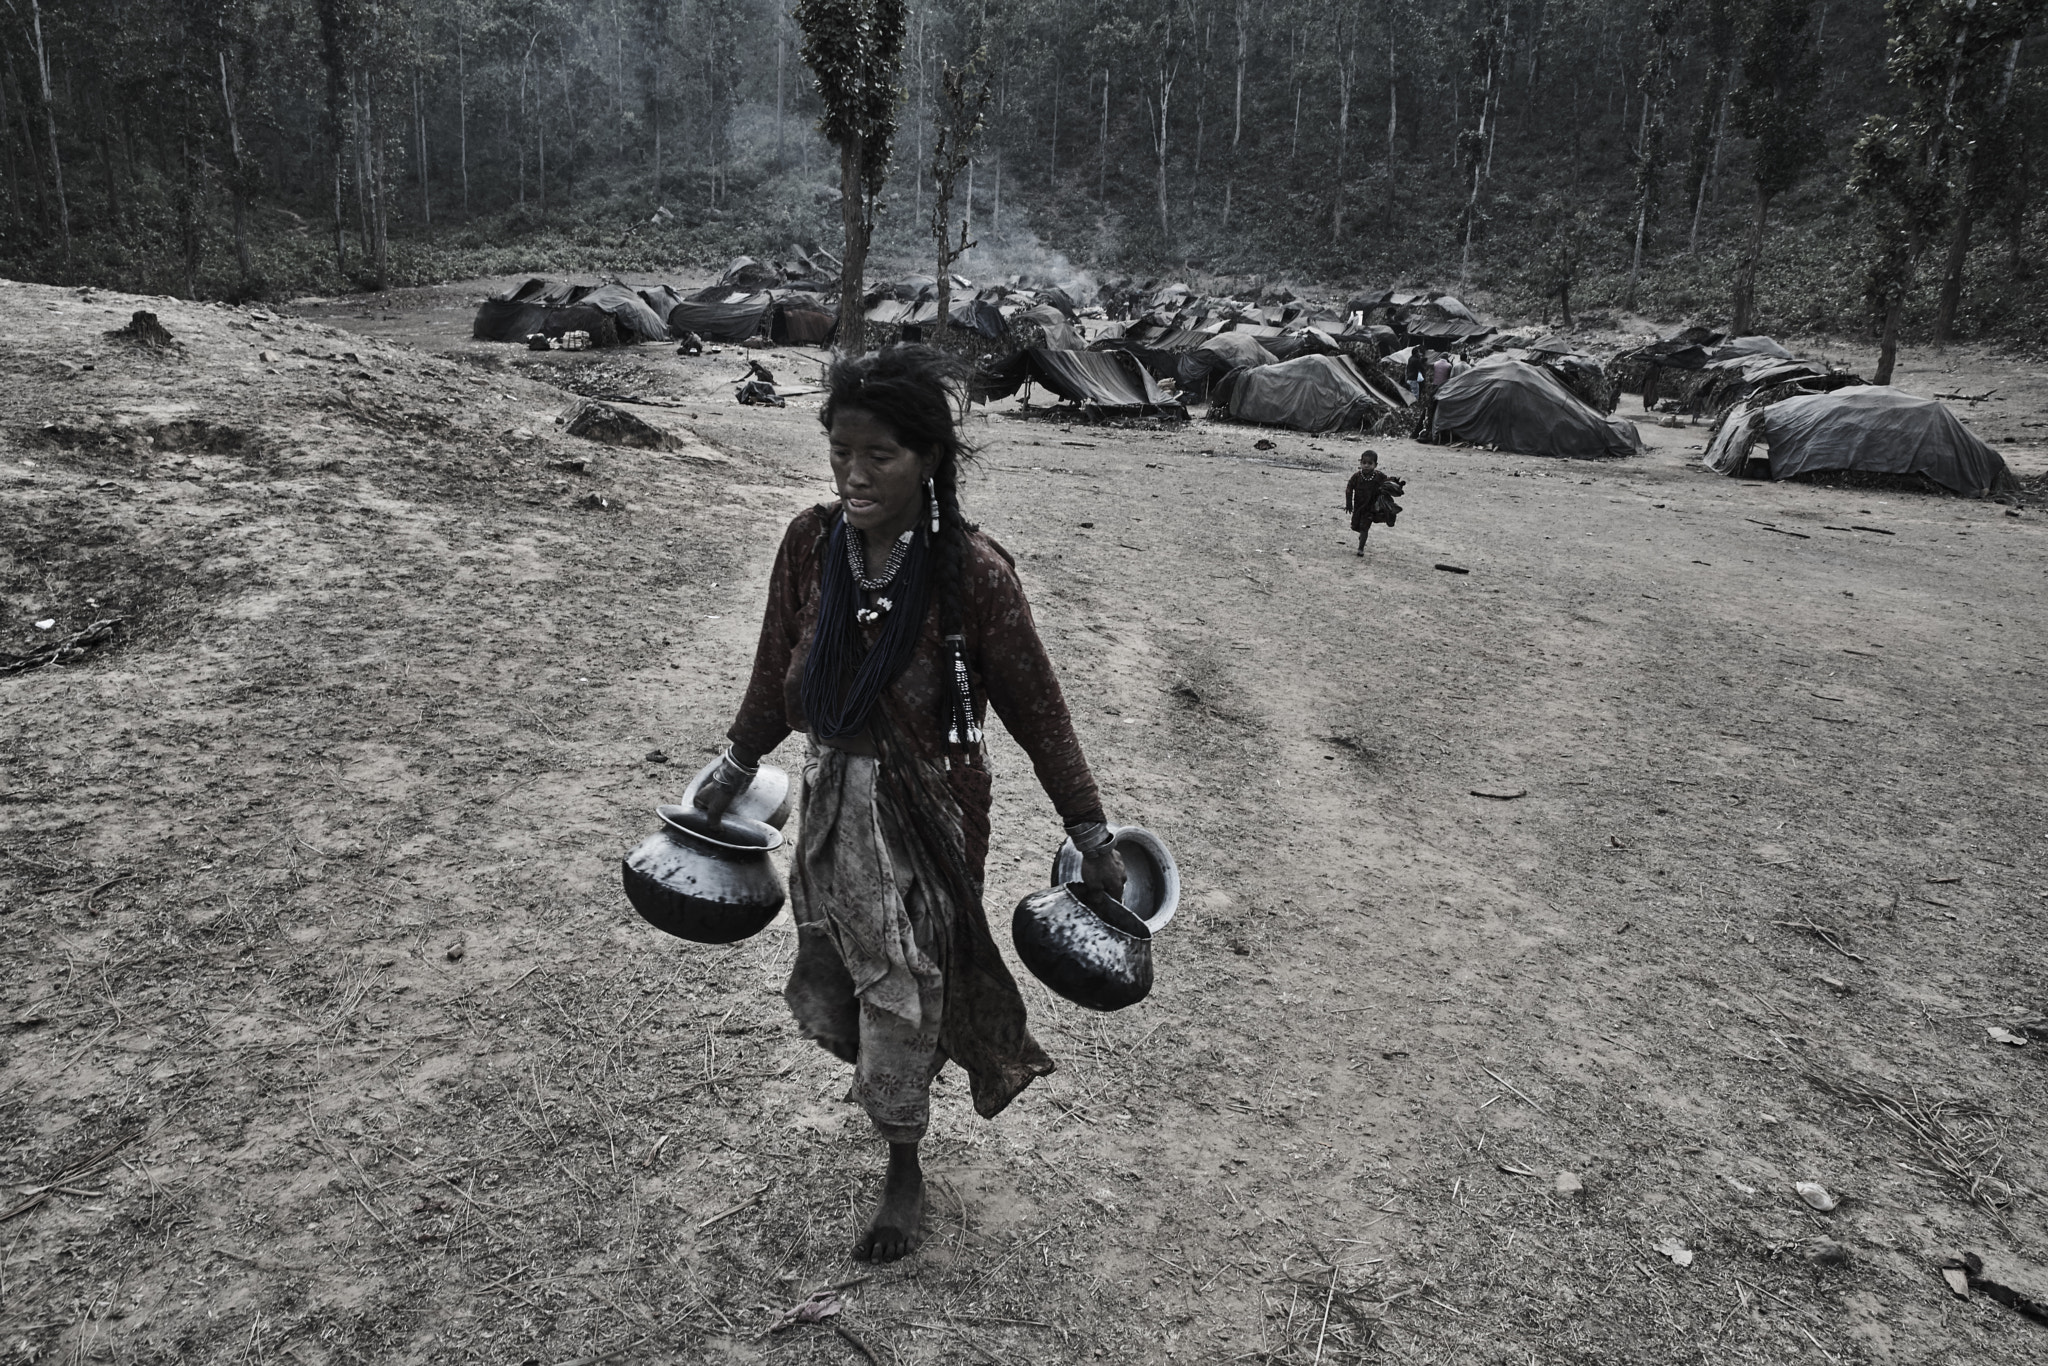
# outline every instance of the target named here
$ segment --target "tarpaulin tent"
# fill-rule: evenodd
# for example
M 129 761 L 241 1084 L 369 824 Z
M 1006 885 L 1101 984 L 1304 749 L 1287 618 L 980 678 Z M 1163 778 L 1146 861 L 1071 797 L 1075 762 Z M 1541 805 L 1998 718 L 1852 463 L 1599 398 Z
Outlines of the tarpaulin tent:
M 595 331 L 591 324 L 593 310 L 611 318 L 615 340 L 627 342 L 666 340 L 670 334 L 666 323 L 640 294 L 620 284 L 550 286 L 537 276 L 481 305 L 473 323 L 473 337 L 478 340 L 519 342 L 536 333 L 553 337 L 570 330 Z
M 472 338 L 482 341 L 523 342 L 527 336 L 542 331 L 548 310 L 546 280 L 531 277 L 514 289 L 485 300 L 480 306 L 473 323 Z
M 720 284 L 730 289 L 751 291 L 775 287 L 783 282 L 783 272 L 774 266 L 763 263 L 749 256 L 735 257 L 721 278 Z
M 1188 402 L 1204 399 L 1212 382 L 1239 368 L 1254 368 L 1273 364 L 1276 359 L 1257 339 L 1243 332 L 1233 331 L 1216 334 L 1193 349 L 1182 354 L 1177 359 L 1176 378 L 1180 393 Z
M 990 301 L 978 298 L 961 299 L 956 296 L 950 303 L 948 314 L 950 326 L 989 340 L 1001 340 L 1007 331 L 999 306 Z M 935 328 L 939 317 L 939 308 L 936 298 L 926 298 L 918 303 L 902 320 L 905 327 L 914 326 L 927 333 Z
M 1708 468 L 1730 475 L 1743 475 L 1755 441 L 1766 441 L 1768 476 L 1776 481 L 1815 472 L 1842 471 L 1894 476 L 1921 476 L 1960 495 L 1978 497 L 2017 491 L 2017 484 L 2001 455 L 1974 434 L 1942 403 L 1885 386 L 1859 386 L 1828 393 L 1805 395 L 1730 414 L 1715 433 L 1703 461 Z
M 1328 334 L 1312 327 L 1304 327 L 1296 330 L 1285 332 L 1264 342 L 1265 349 L 1277 360 L 1290 360 L 1306 354 L 1339 355 L 1343 350 Z
M 569 301 L 599 308 L 613 317 L 622 341 L 665 341 L 671 336 L 668 325 L 637 292 L 621 284 L 613 283 L 591 288 L 578 288 L 571 291 Z
M 1041 303 L 1014 313 L 1007 319 L 1007 331 L 1013 340 L 1025 346 L 1059 350 L 1085 350 L 1085 342 L 1064 314 L 1053 305 Z
M 676 335 L 688 330 L 709 342 L 739 342 L 758 335 L 775 296 L 766 290 L 752 291 L 716 286 L 690 296 L 675 308 L 669 316 L 669 326 Z
M 1370 427 L 1406 406 L 1406 398 L 1392 382 L 1369 372 L 1349 356 L 1310 355 L 1270 365 L 1234 370 L 1216 387 L 1211 400 L 1211 416 L 1317 432 Z
M 1125 335 L 1099 338 L 1089 344 L 1089 349 L 1098 352 L 1121 352 L 1133 355 L 1156 380 L 1176 377 L 1180 357 L 1211 340 L 1211 336 L 1193 328 L 1179 328 L 1162 335 L 1136 336 L 1127 331 Z
M 1525 454 L 1584 457 L 1641 454 L 1644 445 L 1632 422 L 1602 415 L 1573 395 L 1555 375 L 1540 367 L 1502 357 L 1492 358 L 1448 380 L 1437 392 L 1432 429 L 1435 439 L 1469 442 Z
M 1793 355 L 1774 339 L 1767 336 L 1750 336 L 1729 338 L 1711 348 L 1709 352 L 1709 359 L 1719 361 L 1738 357 L 1765 356 L 1789 360 Z
M 1009 396 L 1029 380 L 1039 383 L 1059 397 L 1101 414 L 1129 415 L 1186 412 L 1179 400 L 1163 392 L 1149 373 L 1128 353 L 1031 348 L 1017 351 L 976 374 L 971 396 L 983 400 Z
M 771 307 L 768 337 L 778 345 L 828 345 L 837 333 L 837 304 L 824 302 L 814 295 L 793 292 L 777 295 Z

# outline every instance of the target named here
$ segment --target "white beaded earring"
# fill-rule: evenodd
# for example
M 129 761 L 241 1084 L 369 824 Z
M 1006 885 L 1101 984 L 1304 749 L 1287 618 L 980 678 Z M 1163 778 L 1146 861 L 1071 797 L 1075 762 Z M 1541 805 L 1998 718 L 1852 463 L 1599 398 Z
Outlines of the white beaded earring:
M 940 528 L 940 515 L 934 480 L 929 475 L 926 482 L 930 512 L 930 529 L 933 536 L 938 535 Z

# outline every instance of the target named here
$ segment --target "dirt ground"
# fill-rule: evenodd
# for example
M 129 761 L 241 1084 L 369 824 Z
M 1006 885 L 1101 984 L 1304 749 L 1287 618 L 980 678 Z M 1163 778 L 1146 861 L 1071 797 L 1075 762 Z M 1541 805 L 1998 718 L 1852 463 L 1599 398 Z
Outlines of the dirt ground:
M 2048 1330 L 1997 1302 L 1952 1296 L 1939 1264 L 1962 1250 L 2040 1274 L 2048 1036 L 2014 1047 L 1989 1034 L 2043 1014 L 2046 513 L 1890 490 L 1735 482 L 1697 469 L 1705 428 L 1645 425 L 1645 457 L 1597 464 L 1376 441 L 1409 510 L 1355 559 L 1339 502 L 1360 442 L 1219 425 L 1113 428 L 978 410 L 967 507 L 1015 553 L 1114 818 L 1157 830 L 1177 852 L 1187 892 L 1146 1003 L 1105 1017 L 1022 982 L 1056 1071 L 989 1124 L 952 1074 L 937 1086 L 926 1246 L 888 1268 L 848 1260 L 881 1163 L 837 1062 L 796 1038 L 777 994 L 793 948 L 788 923 L 722 950 L 666 939 L 631 914 L 617 864 L 715 744 L 737 702 L 781 525 L 829 491 L 812 398 L 769 411 L 734 404 L 735 352 L 681 360 L 667 347 L 544 356 L 465 340 L 478 285 L 272 314 L 0 283 L 12 324 L 0 354 L 0 651 L 21 652 L 117 616 L 117 641 L 75 663 L 0 678 L 0 922 L 8 929 L 0 1113 L 0 1360 L 86 1362 L 1427 1362 L 2039 1362 Z M 1899 382 L 1922 393 L 1999 391 L 1967 415 L 2029 477 L 2048 469 L 2045 367 L 1965 348 L 1908 356 Z M 1060 830 L 1016 749 L 998 733 L 992 921 L 1043 880 Z M 571 389 L 663 400 L 634 410 L 690 438 L 672 453 L 602 447 L 561 434 Z M 104 336 L 151 306 L 183 346 L 161 355 Z M 833 1322 L 770 1332 L 785 1310 L 830 1285 L 844 1297 Z M 765 355 L 785 379 L 810 379 L 817 351 Z M 1793 1191 L 1808 1180 L 1840 1199 L 1824 1214 Z

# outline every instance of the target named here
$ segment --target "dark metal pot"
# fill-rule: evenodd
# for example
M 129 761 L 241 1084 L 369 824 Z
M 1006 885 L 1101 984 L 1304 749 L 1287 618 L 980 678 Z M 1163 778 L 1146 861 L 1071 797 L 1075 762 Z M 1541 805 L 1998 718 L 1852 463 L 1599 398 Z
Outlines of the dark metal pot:
M 1019 956 L 1035 977 L 1064 998 L 1094 1010 L 1113 1011 L 1139 1002 L 1149 993 L 1153 982 L 1151 932 L 1145 923 L 1120 903 L 1076 881 L 1032 893 L 1019 902 L 1012 919 L 1013 940 Z
M 657 808 L 665 826 L 630 852 L 623 861 L 623 888 L 636 911 L 658 930 L 695 942 L 718 944 L 734 942 L 760 932 L 776 917 L 785 900 L 784 888 L 768 854 L 783 843 L 780 832 L 767 824 L 728 815 L 715 824 L 692 807 L 665 805 Z
M 1125 879 L 1120 902 L 1143 922 L 1155 934 L 1175 917 L 1180 896 L 1180 878 L 1175 860 L 1163 841 L 1147 829 L 1134 826 L 1111 827 L 1114 846 L 1124 861 Z M 1063 842 L 1053 861 L 1051 880 L 1055 886 L 1080 879 L 1083 859 L 1070 839 Z

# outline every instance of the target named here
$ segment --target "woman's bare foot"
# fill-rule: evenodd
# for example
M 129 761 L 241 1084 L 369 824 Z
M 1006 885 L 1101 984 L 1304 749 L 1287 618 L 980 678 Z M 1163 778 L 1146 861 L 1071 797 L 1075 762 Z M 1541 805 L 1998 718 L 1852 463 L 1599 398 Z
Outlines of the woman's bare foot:
M 921 1221 L 924 1189 L 917 1143 L 892 1144 L 882 1195 L 869 1226 L 857 1243 L 854 1254 L 855 1259 L 880 1263 L 898 1260 L 914 1249 Z

